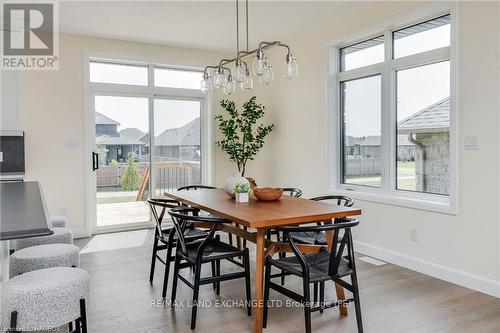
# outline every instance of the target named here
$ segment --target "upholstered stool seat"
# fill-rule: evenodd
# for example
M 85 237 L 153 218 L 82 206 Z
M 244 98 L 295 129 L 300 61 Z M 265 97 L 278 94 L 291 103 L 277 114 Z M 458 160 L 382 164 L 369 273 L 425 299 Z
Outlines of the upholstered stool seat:
M 87 332 L 86 326 L 85 304 L 89 296 L 89 274 L 82 269 L 66 267 L 53 267 L 30 272 L 19 275 L 6 282 L 2 289 L 1 310 L 1 321 L 3 327 L 10 327 L 14 331 L 32 331 L 49 330 L 75 321 L 77 326 L 82 328 L 83 332 Z
M 65 216 L 59 215 L 51 215 L 50 218 L 52 226 L 53 227 L 65 228 L 67 225 L 67 219 Z
M 14 252 L 10 257 L 10 276 L 13 277 L 25 273 L 36 270 L 53 267 L 79 267 L 79 249 L 77 246 L 70 244 L 46 244 L 25 248 Z
M 16 240 L 16 250 L 18 250 L 29 247 L 33 246 L 49 244 L 60 244 L 58 243 L 73 244 L 73 236 L 71 230 L 66 228 L 53 228 L 54 233 L 52 235 L 37 237 L 28 238 Z

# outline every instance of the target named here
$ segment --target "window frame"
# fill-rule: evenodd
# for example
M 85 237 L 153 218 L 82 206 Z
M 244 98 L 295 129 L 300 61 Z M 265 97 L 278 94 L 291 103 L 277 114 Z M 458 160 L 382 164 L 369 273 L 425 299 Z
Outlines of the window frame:
M 98 95 L 149 98 L 149 125 L 151 129 L 150 135 L 154 136 L 153 122 L 154 110 L 154 100 L 161 98 L 184 100 L 200 100 L 201 142 L 202 157 L 201 162 L 201 176 L 202 182 L 211 185 L 215 182 L 215 160 L 214 138 L 213 109 L 214 97 L 213 92 L 204 93 L 199 89 L 159 87 L 154 86 L 154 68 L 166 68 L 180 70 L 187 70 L 203 72 L 202 63 L 198 66 L 170 65 L 161 62 L 165 59 L 132 57 L 122 54 L 90 51 L 84 50 L 82 58 L 84 107 L 85 111 L 85 156 L 91 156 L 95 142 L 95 129 L 94 120 L 95 116 L 94 103 L 94 96 Z M 130 84 L 90 82 L 90 65 L 92 61 L 126 65 L 136 65 L 148 67 L 148 86 Z M 114 230 L 113 228 L 105 229 L 94 226 L 96 220 L 95 211 L 95 174 L 92 170 L 90 159 L 85 158 L 85 232 L 86 236 L 95 233 L 106 232 Z M 144 223 L 139 225 L 131 224 L 125 227 L 121 227 L 115 230 L 133 230 L 137 228 L 144 228 Z M 152 158 L 150 148 L 150 164 Z
M 458 149 L 459 145 L 458 128 L 458 6 L 454 3 L 433 3 L 390 19 L 340 37 L 330 41 L 327 46 L 327 137 L 328 189 L 329 193 L 343 193 L 362 200 L 456 215 L 458 211 L 459 162 Z M 397 84 L 396 79 L 397 71 L 425 65 L 450 60 L 450 188 L 448 196 L 396 189 L 397 163 L 396 159 L 397 145 Z M 346 184 L 342 183 L 343 163 L 343 139 L 341 84 L 345 81 L 381 74 L 381 112 L 381 154 L 382 158 L 381 187 L 377 188 L 360 185 Z M 449 14 L 450 14 L 450 46 L 440 48 L 394 59 L 392 32 Z M 384 61 L 379 63 L 341 72 L 340 49 L 381 35 L 384 35 Z

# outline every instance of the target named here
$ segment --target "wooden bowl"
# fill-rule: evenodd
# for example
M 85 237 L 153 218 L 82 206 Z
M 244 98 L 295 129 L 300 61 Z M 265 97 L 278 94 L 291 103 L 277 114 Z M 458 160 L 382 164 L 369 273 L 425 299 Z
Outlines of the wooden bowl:
M 267 201 L 279 200 L 281 197 L 283 193 L 283 189 L 281 188 L 273 188 L 267 187 L 261 188 L 257 187 L 253 189 L 253 193 L 254 195 L 258 200 Z

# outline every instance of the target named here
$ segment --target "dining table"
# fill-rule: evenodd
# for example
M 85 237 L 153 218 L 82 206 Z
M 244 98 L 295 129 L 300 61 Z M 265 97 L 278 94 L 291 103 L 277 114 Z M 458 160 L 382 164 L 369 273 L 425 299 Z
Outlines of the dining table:
M 255 254 L 256 262 L 255 267 L 254 332 L 262 332 L 263 316 L 263 290 L 265 258 L 276 253 L 293 252 L 289 244 L 271 240 L 266 238 L 266 230 L 274 228 L 289 225 L 305 224 L 315 222 L 333 223 L 332 219 L 343 218 L 361 215 L 361 210 L 357 208 L 341 206 L 333 204 L 289 196 L 282 196 L 280 200 L 270 201 L 263 201 L 252 198 L 246 203 L 238 203 L 222 189 L 199 189 L 201 190 L 164 192 L 164 195 L 181 203 L 210 213 L 229 220 L 233 223 L 222 225 L 222 230 L 255 244 Z M 323 246 L 301 244 L 299 247 L 302 253 L 316 253 L 323 249 Z M 344 290 L 339 284 L 335 285 L 338 300 L 345 300 Z M 328 246 L 332 247 L 333 231 L 326 232 Z M 341 315 L 347 315 L 347 307 L 340 305 L 339 310 Z
M 0 182 L 0 257 L 1 277 L 2 283 L 8 281 L 9 277 L 9 268 L 10 240 L 50 235 L 54 233 L 49 226 L 49 216 L 40 184 L 35 181 L 30 182 L 18 181 L 12 182 Z

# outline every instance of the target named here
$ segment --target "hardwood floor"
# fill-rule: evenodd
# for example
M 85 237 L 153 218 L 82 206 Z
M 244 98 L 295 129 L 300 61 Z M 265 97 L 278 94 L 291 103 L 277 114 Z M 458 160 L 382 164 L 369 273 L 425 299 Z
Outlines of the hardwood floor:
M 187 306 L 192 296 L 192 290 L 179 281 L 177 300 L 185 304 L 172 310 L 168 305 L 162 307 L 161 292 L 164 266 L 158 262 L 153 286 L 148 283 L 152 236 L 152 231 L 144 232 L 108 234 L 103 242 L 98 240 L 101 235 L 92 238 L 76 240 L 75 244 L 85 249 L 81 255 L 81 267 L 91 273 L 91 297 L 88 313 L 89 333 L 114 332 L 126 333 L 151 332 L 189 332 L 191 309 Z M 495 298 L 390 264 L 379 266 L 357 260 L 365 332 L 500 332 L 500 300 Z M 253 319 L 247 316 L 244 304 L 236 304 L 245 299 L 244 279 L 221 283 L 221 297 L 216 297 L 211 286 L 202 286 L 199 300 L 207 300 L 206 306 L 198 309 L 197 332 L 252 332 Z M 299 307 L 282 307 L 270 308 L 268 326 L 263 332 L 304 332 L 303 310 Z M 317 312 L 312 315 L 313 332 L 357 332 L 353 306 L 348 317 L 340 317 L 336 309 L 325 310 L 323 314 Z M 294 277 L 287 277 L 286 284 L 301 289 L 301 281 Z M 326 287 L 326 299 L 333 299 L 335 294 L 333 283 Z M 287 298 L 271 291 L 271 299 L 286 302 Z M 222 266 L 222 271 L 237 270 L 235 266 L 228 263 Z M 235 306 L 228 307 L 220 302 L 236 302 Z M 170 295 L 171 278 L 168 289 L 167 301 Z M 131 237 L 138 237 L 137 241 L 130 241 Z M 189 275 L 189 270 L 185 270 L 184 275 Z M 208 266 L 206 274 L 210 274 Z

